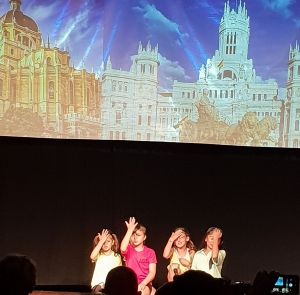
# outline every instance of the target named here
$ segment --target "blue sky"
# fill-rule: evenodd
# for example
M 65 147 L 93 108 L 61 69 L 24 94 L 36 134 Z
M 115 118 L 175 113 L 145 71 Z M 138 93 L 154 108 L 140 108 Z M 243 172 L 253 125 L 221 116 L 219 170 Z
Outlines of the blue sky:
M 85 66 L 88 71 L 94 70 L 99 71 L 102 63 L 110 54 L 113 68 L 128 70 L 131 64 L 131 56 L 137 53 L 138 44 L 140 40 L 145 47 L 149 40 L 154 47 L 158 43 L 159 50 L 160 67 L 159 72 L 161 89 L 169 90 L 174 80 L 189 82 L 196 82 L 200 65 L 205 63 L 207 58 L 211 58 L 218 47 L 218 28 L 220 20 L 223 14 L 224 0 L 78 0 L 23 0 L 22 11 L 36 21 L 45 41 L 49 35 L 52 45 L 56 41 L 62 50 L 65 46 L 70 54 L 72 63 L 78 68 Z M 257 75 L 264 79 L 275 78 L 280 87 L 285 87 L 287 72 L 287 61 L 290 44 L 295 45 L 296 40 L 300 41 L 300 0 L 247 0 L 246 5 L 250 19 L 250 40 L 248 58 L 252 58 Z M 9 0 L 0 0 L 0 10 L 3 15 L 9 8 Z M 230 0 L 231 9 L 236 7 L 236 0 Z

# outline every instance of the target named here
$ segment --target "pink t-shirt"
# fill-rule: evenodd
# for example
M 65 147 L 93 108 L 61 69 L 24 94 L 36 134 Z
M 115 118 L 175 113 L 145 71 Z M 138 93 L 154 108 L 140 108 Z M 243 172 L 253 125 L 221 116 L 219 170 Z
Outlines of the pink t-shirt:
M 140 284 L 146 277 L 149 273 L 149 264 L 153 263 L 157 263 L 157 261 L 155 251 L 145 246 L 144 246 L 143 250 L 139 252 L 135 250 L 133 246 L 132 245 L 128 245 L 127 251 L 123 255 L 126 261 L 126 266 L 130 268 L 136 273 L 138 280 L 138 284 Z

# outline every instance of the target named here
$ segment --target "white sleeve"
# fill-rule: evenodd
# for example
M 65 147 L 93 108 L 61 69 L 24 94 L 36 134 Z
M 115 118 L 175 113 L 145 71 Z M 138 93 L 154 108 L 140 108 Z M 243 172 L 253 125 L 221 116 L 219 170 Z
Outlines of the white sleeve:
M 226 254 L 225 250 L 220 250 L 218 254 L 218 257 L 217 261 L 214 261 L 214 259 L 210 259 L 212 260 L 213 264 L 218 265 L 222 265 L 224 260 L 226 256 Z

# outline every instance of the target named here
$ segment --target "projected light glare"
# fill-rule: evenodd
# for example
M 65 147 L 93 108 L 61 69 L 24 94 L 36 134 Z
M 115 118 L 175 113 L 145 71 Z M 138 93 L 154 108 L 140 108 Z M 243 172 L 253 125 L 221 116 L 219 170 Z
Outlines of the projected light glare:
M 87 17 L 85 12 L 81 13 L 80 12 L 76 15 L 74 23 L 71 25 L 65 34 L 58 42 L 58 46 L 59 46 L 67 40 L 69 36 L 75 28 L 77 24 L 78 24 Z M 88 3 L 88 0 L 87 0 L 83 2 L 79 9 L 79 11 L 82 11 L 85 5 L 86 7 Z
M 86 50 L 82 59 L 79 63 L 78 67 L 76 68 L 80 69 L 83 65 L 84 62 L 89 55 L 91 50 L 93 47 L 95 43 L 96 39 L 97 36 L 99 32 L 101 27 L 102 27 L 102 21 L 103 20 L 99 21 L 94 35 L 93 36 L 89 45 Z
M 107 58 L 111 49 L 112 44 L 117 31 L 118 26 L 120 21 L 120 19 L 122 12 L 123 8 L 122 5 L 119 5 L 116 14 L 112 28 L 110 32 L 110 34 L 108 38 L 108 41 L 106 49 L 103 53 L 103 59 L 104 61 L 108 59 Z M 122 2 L 123 5 L 124 1 L 124 0 Z
M 68 0 L 68 1 L 64 7 L 63 8 L 60 15 L 59 16 L 56 22 L 55 21 L 55 26 L 52 33 L 51 32 L 51 37 L 55 37 L 62 24 L 63 19 L 65 16 L 67 12 L 67 10 L 71 2 L 71 0 Z

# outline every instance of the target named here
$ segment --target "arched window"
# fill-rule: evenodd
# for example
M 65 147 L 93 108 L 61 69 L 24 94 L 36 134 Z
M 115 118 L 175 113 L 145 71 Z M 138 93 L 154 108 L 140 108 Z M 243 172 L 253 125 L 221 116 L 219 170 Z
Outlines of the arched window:
M 122 82 L 119 82 L 118 85 L 118 91 L 122 91 Z
M 52 81 L 50 81 L 48 85 L 48 98 L 50 99 L 54 99 L 54 82 Z
M 296 120 L 295 123 L 295 131 L 299 131 L 299 120 Z
M 121 124 L 121 111 L 116 111 L 116 124 Z
M 47 66 L 51 66 L 52 64 L 51 58 L 49 57 L 48 56 L 46 63 L 47 61 Z
M 117 86 L 117 82 L 115 81 L 113 81 L 112 86 L 112 91 L 116 91 Z
M 141 133 L 137 133 L 137 139 L 136 137 L 137 141 L 141 141 Z
M 232 79 L 233 78 L 232 71 L 228 70 L 224 70 L 223 75 L 224 80 L 225 78 L 229 78 Z
M 120 138 L 120 134 L 119 131 L 116 131 L 115 138 L 117 140 L 121 139 Z
M 293 141 L 293 148 L 298 148 L 298 141 L 299 140 L 295 139 Z

